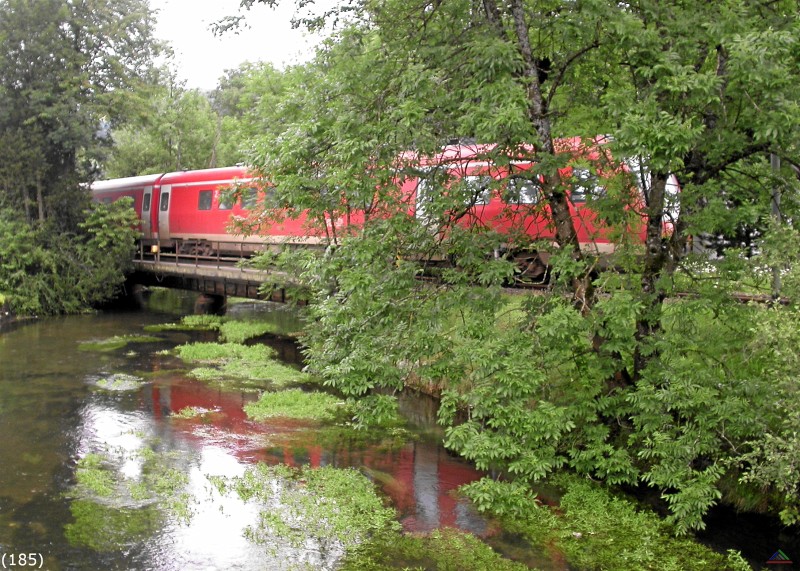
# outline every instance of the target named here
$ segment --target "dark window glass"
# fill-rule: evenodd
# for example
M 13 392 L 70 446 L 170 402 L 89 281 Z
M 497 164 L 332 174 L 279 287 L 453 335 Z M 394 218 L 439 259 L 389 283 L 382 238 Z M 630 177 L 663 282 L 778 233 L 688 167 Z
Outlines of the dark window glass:
M 491 198 L 491 185 L 493 181 L 492 177 L 483 175 L 484 176 L 469 176 L 465 177 L 465 182 L 470 195 L 467 198 L 468 204 L 483 205 L 488 204 Z
M 149 193 L 144 195 L 143 203 L 142 207 L 143 211 L 148 211 L 150 210 L 151 198 L 151 193 L 150 195 Z
M 202 191 L 199 193 L 198 206 L 198 210 L 210 210 L 212 203 L 212 191 L 208 190 L 209 191 Z
M 504 195 L 504 200 L 509 204 L 523 205 L 524 204 L 535 204 L 539 201 L 540 193 L 540 186 L 538 182 L 532 180 L 519 177 L 514 177 L 508 179 Z
M 169 206 L 169 193 L 167 192 L 162 192 L 160 199 L 160 210 L 163 211 L 167 211 Z
M 253 188 L 243 189 L 241 196 L 241 205 L 243 209 L 247 210 L 251 210 L 255 207 L 257 199 L 257 190 Z
M 104 204 L 111 204 L 113 201 L 111 197 L 105 197 L 101 199 L 101 202 Z
M 573 188 L 571 194 L 572 203 L 587 202 L 587 197 L 596 198 L 602 197 L 605 193 L 605 187 L 600 185 L 598 181 L 597 176 L 588 169 L 573 167 Z
M 233 195 L 233 190 L 219 190 L 219 197 L 218 210 L 228 210 L 232 209 L 235 199 Z

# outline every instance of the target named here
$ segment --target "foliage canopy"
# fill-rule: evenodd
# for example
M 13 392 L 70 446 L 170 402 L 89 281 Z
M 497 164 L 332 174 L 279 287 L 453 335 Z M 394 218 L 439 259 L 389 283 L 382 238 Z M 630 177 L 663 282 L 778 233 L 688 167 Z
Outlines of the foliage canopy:
M 614 484 L 645 484 L 660 490 L 678 534 L 703 527 L 703 515 L 720 500 L 739 502 L 757 485 L 787 523 L 797 522 L 797 467 L 787 454 L 797 442 L 785 419 L 795 418 L 798 402 L 793 357 L 764 341 L 794 324 L 795 310 L 735 303 L 730 292 L 759 286 L 770 292 L 770 268 L 782 269 L 781 293 L 796 299 L 795 242 L 799 107 L 792 81 L 800 57 L 795 2 L 581 2 L 445 0 L 437 3 L 384 0 L 347 4 L 336 15 L 355 14 L 308 66 L 285 75 L 289 84 L 275 110 L 281 129 L 265 130 L 256 141 L 254 161 L 276 190 L 252 226 L 307 211 L 311 227 L 333 245 L 321 256 L 288 252 L 277 260 L 297 270 L 312 295 L 311 324 L 305 335 L 309 368 L 349 397 L 419 385 L 440 393 L 447 445 L 481 466 L 529 483 L 564 468 Z M 397 157 L 433 155 L 450 140 L 496 143 L 484 158 L 502 166 L 534 144 L 536 167 L 529 176 L 543 188 L 538 209 L 550 218 L 558 248 L 552 251 L 553 280 L 547 294 L 509 301 L 501 288 L 516 272 L 510 260 L 490 253 L 544 248 L 509 235 L 496 235 L 465 217 L 464 201 L 477 198 L 434 169 L 423 173 Z M 601 272 L 596 256 L 579 249 L 567 191 L 580 183 L 559 169 L 576 157 L 558 148 L 557 136 L 592 137 L 610 134 L 609 154 L 632 165 L 631 174 L 608 178 L 606 195 L 591 202 L 599 217 L 615 227 L 616 254 Z M 412 209 L 394 189 L 405 177 L 422 177 L 435 196 L 424 220 L 407 216 Z M 454 260 L 437 286 L 419 282 L 416 275 L 433 259 Z M 779 218 L 770 213 L 776 188 L 783 197 Z M 644 245 L 629 230 L 642 221 L 646 226 Z M 679 194 L 668 190 L 672 174 L 682 183 Z M 642 193 L 643 204 L 631 200 L 634 181 Z M 349 225 L 354 213 L 364 213 L 364 224 Z M 714 255 L 696 250 L 704 243 L 713 245 Z M 665 237 L 662 220 L 669 220 L 673 231 Z M 673 302 L 676 290 L 689 296 Z

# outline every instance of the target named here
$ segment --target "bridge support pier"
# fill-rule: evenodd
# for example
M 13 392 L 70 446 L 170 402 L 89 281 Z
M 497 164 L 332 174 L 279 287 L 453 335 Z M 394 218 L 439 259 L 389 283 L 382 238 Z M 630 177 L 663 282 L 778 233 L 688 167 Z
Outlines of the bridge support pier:
M 225 295 L 202 293 L 196 299 L 194 307 L 194 314 L 199 315 L 205 314 L 220 315 L 224 315 L 226 311 L 226 303 L 227 299 Z

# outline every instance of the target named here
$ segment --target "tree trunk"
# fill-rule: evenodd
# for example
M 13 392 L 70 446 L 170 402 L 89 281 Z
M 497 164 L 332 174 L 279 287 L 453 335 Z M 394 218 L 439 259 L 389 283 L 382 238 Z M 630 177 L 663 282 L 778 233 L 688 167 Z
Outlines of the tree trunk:
M 36 184 L 36 196 L 38 208 L 38 218 L 39 222 L 45 222 L 45 213 L 43 193 L 43 185 L 40 177 L 37 177 Z
M 637 341 L 634 352 L 634 371 L 633 378 L 637 379 L 655 353 L 643 350 L 643 344 L 650 340 L 661 328 L 661 308 L 666 295 L 657 283 L 664 273 L 668 257 L 663 236 L 662 221 L 666 200 L 666 188 L 669 175 L 662 173 L 652 173 L 652 182 L 647 197 L 647 213 L 648 217 L 643 268 L 641 279 L 644 306 L 637 318 L 635 337 Z
M 522 0 L 512 0 L 510 4 L 518 47 L 524 63 L 523 78 L 527 85 L 528 107 L 528 116 L 539 137 L 539 148 L 537 152 L 552 156 L 556 156 L 547 102 L 543 96 L 541 75 L 546 71 L 540 70 L 531 45 Z M 561 248 L 569 248 L 577 260 L 584 260 L 569 207 L 569 200 L 557 168 L 553 168 L 552 172 L 546 173 L 542 191 L 549 204 L 556 232 L 556 241 Z M 571 285 L 573 292 L 573 303 L 583 313 L 588 312 L 594 301 L 594 289 L 588 270 L 584 275 L 573 278 Z M 491 14 L 496 9 L 492 3 L 486 13 Z

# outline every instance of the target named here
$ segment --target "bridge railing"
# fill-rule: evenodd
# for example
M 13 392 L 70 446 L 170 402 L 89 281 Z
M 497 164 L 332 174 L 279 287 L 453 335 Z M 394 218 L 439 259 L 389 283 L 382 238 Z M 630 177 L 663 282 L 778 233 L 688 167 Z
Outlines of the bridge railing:
M 241 261 L 248 259 L 257 251 L 257 246 L 251 242 L 231 241 L 205 241 L 174 239 L 167 242 L 163 242 L 159 240 L 140 240 L 137 245 L 135 261 L 164 263 L 179 265 L 189 265 L 220 268 L 237 266 Z M 239 266 L 244 272 L 249 268 Z

